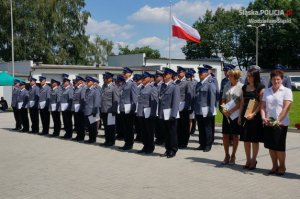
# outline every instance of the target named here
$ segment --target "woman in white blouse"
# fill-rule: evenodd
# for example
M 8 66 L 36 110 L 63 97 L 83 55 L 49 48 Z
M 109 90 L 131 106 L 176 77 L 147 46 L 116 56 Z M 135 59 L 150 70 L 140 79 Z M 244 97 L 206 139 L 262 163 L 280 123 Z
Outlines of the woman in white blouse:
M 288 113 L 293 100 L 292 91 L 288 88 L 284 87 L 282 84 L 284 73 L 279 70 L 275 70 L 271 72 L 270 77 L 272 85 L 271 87 L 265 90 L 262 101 L 261 110 L 261 114 L 264 125 L 264 146 L 269 149 L 270 154 L 272 162 L 272 168 L 268 174 L 284 175 L 286 169 L 285 165 L 286 149 L 286 138 L 289 121 Z

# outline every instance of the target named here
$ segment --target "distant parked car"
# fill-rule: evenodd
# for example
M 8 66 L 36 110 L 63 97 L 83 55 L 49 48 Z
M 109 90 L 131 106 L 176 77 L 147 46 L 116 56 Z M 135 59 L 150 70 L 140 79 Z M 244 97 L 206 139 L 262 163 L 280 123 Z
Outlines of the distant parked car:
M 290 76 L 291 80 L 292 90 L 300 90 L 300 76 Z

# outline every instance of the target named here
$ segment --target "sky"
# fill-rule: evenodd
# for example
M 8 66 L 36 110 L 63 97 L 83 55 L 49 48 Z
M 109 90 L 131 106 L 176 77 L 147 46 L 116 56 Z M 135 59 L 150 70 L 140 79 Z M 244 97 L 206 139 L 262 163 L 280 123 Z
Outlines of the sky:
M 170 14 L 170 4 L 171 6 L 172 14 L 178 18 L 191 26 L 196 20 L 204 14 L 207 9 L 215 11 L 218 7 L 222 7 L 226 9 L 246 7 L 250 1 L 248 0 L 213 0 L 209 1 L 205 0 L 123 0 L 86 0 L 86 7 L 83 9 L 92 13 L 85 30 L 92 40 L 96 35 L 100 35 L 103 38 L 113 41 L 114 45 L 113 51 L 116 55 L 118 52 L 118 45 L 128 45 L 130 49 L 147 45 L 154 49 L 158 49 L 160 51 L 161 57 L 169 57 L 169 48 L 170 22 L 169 18 Z M 186 44 L 186 41 L 171 36 L 171 58 L 184 59 L 185 56 L 180 49 Z M 201 30 L 200 32 L 202 39 L 205 39 L 205 35 L 201 35 Z

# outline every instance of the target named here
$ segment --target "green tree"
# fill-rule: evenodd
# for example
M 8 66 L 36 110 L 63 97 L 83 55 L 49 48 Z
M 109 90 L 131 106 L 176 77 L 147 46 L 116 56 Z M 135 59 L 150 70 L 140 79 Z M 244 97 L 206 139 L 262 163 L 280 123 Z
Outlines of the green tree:
M 217 56 L 221 56 L 228 62 L 235 60 L 239 66 L 248 66 L 256 63 L 256 29 L 247 27 L 251 19 L 275 19 L 279 16 L 247 16 L 239 15 L 239 10 L 233 9 L 226 11 L 220 7 L 214 12 L 207 10 L 203 17 L 201 17 L 192 25 L 201 33 L 201 44 L 197 44 L 187 41 L 187 45 L 182 48 L 183 53 L 185 54 L 187 59 L 191 59 L 208 58 Z M 292 23 L 280 24 L 268 24 L 264 27 L 259 28 L 259 65 L 264 68 L 268 68 L 273 67 L 277 62 L 292 67 L 299 67 L 300 59 L 300 0 L 294 0 L 289 1 L 283 0 L 272 0 L 268 1 L 262 0 L 257 0 L 250 3 L 246 10 L 287 10 L 292 9 L 292 16 L 280 16 L 281 19 L 291 19 Z M 257 26 L 261 24 L 251 24 Z
M 99 64 L 103 65 L 107 64 L 107 59 L 109 54 L 110 56 L 112 53 L 113 46 L 113 42 L 106 39 L 102 39 L 98 34 L 91 43 L 90 41 L 89 56 L 88 54 L 89 64 L 93 65 L 94 64 Z
M 135 48 L 131 50 L 129 48 L 127 44 L 125 47 L 124 47 L 120 45 L 118 46 L 119 48 L 119 55 L 135 54 L 144 53 L 145 53 L 147 58 L 160 58 L 160 55 L 159 50 L 153 49 L 148 46 L 138 47 Z
M 269 1 L 257 0 L 249 4 L 248 9 L 251 10 L 287 10 L 291 9 L 293 13 L 292 16 L 280 16 L 280 18 L 285 19 L 291 19 L 292 23 L 281 24 L 281 23 L 272 24 L 268 24 L 264 27 L 260 28 L 259 35 L 259 65 L 266 68 L 270 68 L 279 63 L 286 65 L 292 68 L 299 67 L 300 61 L 300 4 L 299 0 L 293 0 L 289 1 L 283 0 L 273 0 Z M 252 42 L 252 46 L 255 47 L 255 29 L 251 29 L 251 33 L 249 29 L 249 37 Z M 276 16 L 273 17 L 269 16 L 261 16 L 257 17 L 251 16 L 251 18 L 268 19 L 276 19 Z
M 89 38 L 85 33 L 85 28 L 90 13 L 83 10 L 85 4 L 84 0 L 14 0 L 13 3 L 15 51 L 15 60 L 20 60 L 31 59 L 35 61 L 40 61 L 45 63 L 62 64 L 86 64 L 88 61 L 86 53 L 90 45 L 88 40 Z M 0 9 L 3 20 L 0 21 L 0 56 L 4 61 L 11 61 L 10 12 L 9 1 L 1 0 Z

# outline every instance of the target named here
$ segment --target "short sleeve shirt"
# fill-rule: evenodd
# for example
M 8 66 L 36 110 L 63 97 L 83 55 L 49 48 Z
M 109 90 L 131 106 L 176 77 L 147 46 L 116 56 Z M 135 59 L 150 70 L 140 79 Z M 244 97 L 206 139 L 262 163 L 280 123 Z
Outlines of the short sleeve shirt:
M 230 102 L 228 101 L 234 100 L 235 102 L 239 102 L 240 98 L 241 100 L 242 92 L 242 88 L 243 84 L 239 82 L 234 86 L 230 86 L 232 85 L 230 83 L 226 84 L 226 86 L 224 87 L 222 99 L 226 100 L 225 101 L 225 103 Z
M 272 117 L 275 119 L 277 118 L 282 111 L 283 105 L 284 100 L 293 101 L 293 95 L 291 89 L 287 88 L 282 85 L 281 85 L 279 89 L 274 93 L 272 89 L 272 87 L 265 89 L 264 95 L 263 96 L 262 101 L 266 102 L 266 116 L 267 118 Z M 288 126 L 289 124 L 289 120 L 288 113 L 280 123 L 281 125 Z

